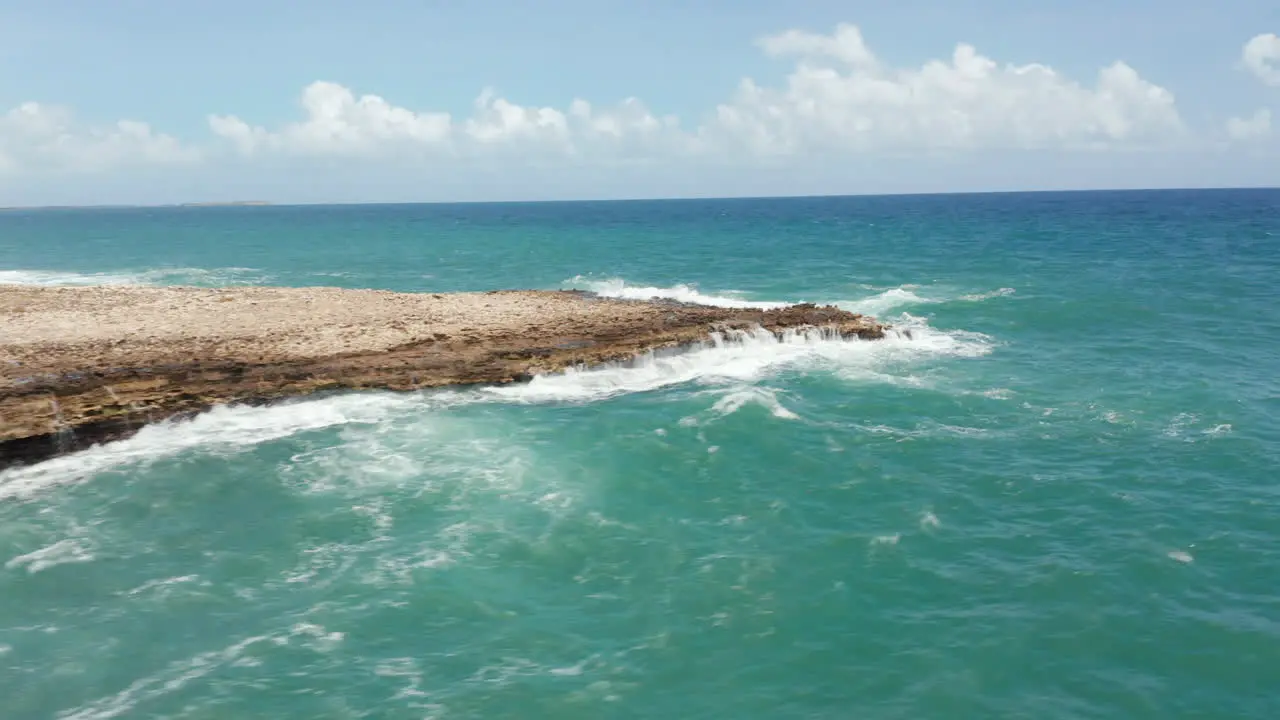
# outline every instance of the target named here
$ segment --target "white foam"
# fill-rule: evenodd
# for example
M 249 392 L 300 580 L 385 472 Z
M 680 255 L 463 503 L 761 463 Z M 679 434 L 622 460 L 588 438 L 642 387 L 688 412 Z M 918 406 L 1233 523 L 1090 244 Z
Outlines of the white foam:
M 0 473 L 0 499 L 24 499 L 51 486 L 77 482 L 112 469 L 151 462 L 197 448 L 210 452 L 237 452 L 257 444 L 302 432 L 352 423 L 377 423 L 398 408 L 422 401 L 414 396 L 383 393 L 354 393 L 326 398 L 261 407 L 217 407 L 188 421 L 164 422 L 145 427 L 131 437 L 28 466 L 13 468 Z
M 787 330 L 779 336 L 762 329 L 717 334 L 693 351 L 647 353 L 632 360 L 589 369 L 572 369 L 559 373 L 536 377 L 529 383 L 488 388 L 478 392 L 503 401 L 525 403 L 594 401 L 624 394 L 643 392 L 693 381 L 716 384 L 752 382 L 778 370 L 827 368 L 860 376 L 883 361 L 902 362 L 933 354 L 976 355 L 990 350 L 985 336 L 958 337 L 929 328 L 925 322 L 912 318 L 904 329 L 891 331 L 883 340 L 845 340 L 823 329 Z
M 102 273 L 83 274 L 66 272 L 27 270 L 0 270 L 0 284 L 13 285 L 68 286 L 118 285 L 141 284 L 135 275 Z
M 590 369 L 570 369 L 564 372 L 536 377 L 529 383 L 491 388 L 481 391 L 500 399 L 513 402 L 581 402 L 602 399 L 622 394 L 651 391 L 666 386 L 699 380 L 705 382 L 748 381 L 756 379 L 772 368 L 812 355 L 826 345 L 837 346 L 845 343 L 823 331 L 789 332 L 780 338 L 765 330 L 718 333 L 695 350 L 648 352 L 634 359 Z
M 899 438 L 898 442 L 923 438 L 948 437 L 985 437 L 990 435 L 990 431 L 986 429 L 951 425 L 933 422 L 926 422 L 911 428 L 900 428 L 884 425 L 860 426 L 859 429 L 870 434 L 887 436 Z
M 758 386 L 745 386 L 736 388 L 721 396 L 712 407 L 700 413 L 682 418 L 679 424 L 683 426 L 695 426 L 709 423 L 732 414 L 749 405 L 758 405 L 768 410 L 773 417 L 788 420 L 797 420 L 800 416 L 787 408 L 778 400 L 776 391 Z
M 803 301 L 764 301 L 744 299 L 739 291 L 705 292 L 690 284 L 679 284 L 667 287 L 644 285 L 633 285 L 621 278 L 596 279 L 584 276 L 577 276 L 561 284 L 565 288 L 586 290 L 605 297 L 638 300 L 665 299 L 687 303 L 732 308 L 747 308 L 770 309 L 790 306 Z M 1014 288 L 1002 288 L 991 291 L 953 296 L 929 297 L 917 293 L 918 285 L 907 284 L 883 290 L 866 298 L 823 301 L 818 304 L 831 304 L 850 312 L 879 317 L 896 310 L 921 305 L 944 303 L 954 301 L 977 302 L 1015 294 Z
M 330 653 L 343 639 L 342 633 L 327 631 L 321 626 L 301 622 L 288 630 L 266 635 L 252 636 L 221 649 L 208 651 L 171 663 L 152 674 L 137 680 L 116 694 L 102 697 L 59 715 L 62 720 L 105 720 L 134 714 L 139 704 L 153 701 L 179 691 L 193 681 L 198 680 L 226 666 L 252 667 L 262 663 L 258 656 L 271 647 L 290 645 L 294 639 L 302 640 L 297 645 L 316 653 Z
M 273 277 L 266 272 L 252 268 L 237 267 L 205 269 L 197 268 L 157 269 L 145 271 L 138 275 L 144 285 L 191 285 L 213 287 L 219 287 L 235 285 L 258 285 L 270 283 Z
M 48 487 L 79 482 L 103 472 L 151 462 L 192 450 L 232 454 L 257 444 L 312 430 L 355 424 L 375 424 L 400 416 L 462 404 L 497 402 L 524 404 L 582 403 L 688 383 L 742 386 L 779 371 L 826 369 L 854 381 L 898 382 L 902 365 L 925 357 L 941 355 L 974 356 L 990 351 L 990 342 L 979 334 L 933 330 L 924 321 L 904 316 L 902 325 L 882 340 L 844 340 L 826 330 L 787 331 L 778 336 L 762 329 L 717 334 L 693 350 L 648 353 L 632 360 L 588 369 L 574 369 L 536 377 L 528 383 L 464 390 L 451 390 L 412 394 L 364 392 L 289 402 L 265 407 L 219 407 L 188 421 L 158 423 L 144 428 L 134 436 L 32 465 L 0 471 L 0 499 L 26 499 Z M 742 390 L 745 394 L 725 396 L 710 412 L 729 414 L 749 401 L 763 403 L 776 417 L 793 419 L 794 413 L 760 391 Z M 416 467 L 406 460 L 400 473 L 377 458 L 370 464 L 399 477 L 416 474 Z
M 452 478 L 465 477 L 467 485 L 475 489 L 488 488 L 500 493 L 517 492 L 532 461 L 527 449 L 512 439 L 511 432 L 496 431 L 493 422 L 475 423 L 460 417 L 438 413 L 433 395 L 424 395 L 417 410 L 404 409 L 376 426 L 367 425 L 344 428 L 338 443 L 293 456 L 280 469 L 281 477 L 292 487 L 306 493 L 338 493 L 363 498 L 412 483 L 417 493 L 438 493 Z M 377 517 L 378 509 L 372 508 L 361 512 Z M 390 517 L 380 522 L 390 524 Z
M 933 297 L 917 294 L 918 285 L 904 285 L 885 290 L 873 296 L 856 300 L 847 300 L 833 303 L 842 309 L 871 316 L 881 316 L 896 310 L 922 305 L 941 304 L 954 301 L 977 302 L 1013 295 L 1016 291 L 1012 288 L 1006 288 L 985 292 L 961 295 L 957 297 L 943 296 Z
M 37 270 L 0 270 L 0 285 L 69 286 L 165 285 L 223 286 L 227 285 L 260 284 L 270 281 L 270 276 L 254 268 L 231 267 L 210 269 L 196 268 L 160 268 L 136 271 L 121 271 L 105 273 L 80 273 L 65 271 Z
M 336 631 L 327 631 L 325 627 L 311 623 L 298 623 L 291 627 L 287 636 L 280 636 L 281 644 L 289 644 L 294 637 L 300 639 L 299 645 L 318 653 L 330 653 L 345 639 L 345 633 Z
M 124 593 L 130 596 L 135 596 L 153 591 L 164 594 L 166 589 L 179 585 L 199 581 L 200 579 L 198 575 L 186 575 L 166 578 L 150 580 L 137 587 Z M 207 586 L 211 584 L 207 581 L 203 581 L 200 585 Z
M 71 563 L 81 563 L 94 561 L 94 556 L 81 540 L 71 538 L 67 538 L 29 553 L 15 557 L 6 562 L 4 568 L 11 570 L 24 567 L 29 574 L 34 574 L 54 566 Z
M 937 302 L 936 300 L 928 299 L 917 294 L 906 286 L 889 289 L 870 297 L 851 301 L 842 301 L 835 303 L 840 308 L 851 312 L 878 317 L 890 311 L 903 307 Z
M 1194 413 L 1178 413 L 1162 431 L 1164 436 L 1191 443 L 1196 442 L 1204 438 L 1215 438 L 1232 433 L 1234 429 L 1232 423 L 1218 424 L 1211 427 L 1203 427 L 1203 419 Z
M 844 380 L 861 384 L 888 384 L 907 387 L 928 387 L 930 382 L 912 372 L 921 362 L 942 357 L 978 357 L 990 353 L 995 345 L 992 339 L 984 334 L 957 330 L 943 331 L 931 327 L 925 319 L 904 313 L 896 318 L 884 318 L 893 325 L 884 339 L 838 348 L 832 359 L 836 374 Z M 860 351 L 864 357 L 857 356 Z
M 997 290 L 981 293 L 963 295 L 958 299 L 970 302 L 977 302 L 1000 297 L 1006 297 L 1015 294 L 1016 290 L 1013 288 L 1004 287 Z
M 773 301 L 755 301 L 742 299 L 736 291 L 724 291 L 720 294 L 703 293 L 693 285 L 679 284 L 668 287 L 644 286 L 631 285 L 621 278 L 593 279 L 582 276 L 578 276 L 562 284 L 565 288 L 586 290 L 604 297 L 637 300 L 664 299 L 687 303 L 732 308 L 748 308 L 769 309 L 786 307 L 794 303 Z

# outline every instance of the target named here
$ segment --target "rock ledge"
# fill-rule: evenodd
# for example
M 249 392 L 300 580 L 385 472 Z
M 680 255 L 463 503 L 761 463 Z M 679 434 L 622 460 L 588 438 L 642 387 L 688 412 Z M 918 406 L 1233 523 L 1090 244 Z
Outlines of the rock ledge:
M 559 370 L 629 359 L 651 350 L 692 346 L 706 341 L 712 333 L 761 328 L 775 334 L 815 327 L 848 339 L 879 339 L 887 328 L 876 320 L 828 306 L 798 305 L 772 310 L 709 307 L 662 301 L 616 300 L 574 291 L 497 291 L 481 293 L 416 294 L 330 288 L 250 288 L 56 287 L 0 286 L 0 467 L 33 462 L 132 434 L 149 422 L 188 416 L 225 403 L 262 403 L 324 391 L 364 388 L 407 390 L 454 385 L 508 383 Z

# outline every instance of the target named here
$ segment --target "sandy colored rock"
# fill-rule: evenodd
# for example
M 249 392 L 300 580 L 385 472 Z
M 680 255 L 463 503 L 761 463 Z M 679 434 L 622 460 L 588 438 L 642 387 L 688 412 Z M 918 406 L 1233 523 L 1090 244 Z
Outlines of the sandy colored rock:
M 704 341 L 712 332 L 759 326 L 776 333 L 788 328 L 825 327 L 849 337 L 882 338 L 884 327 L 873 320 L 831 307 L 803 305 L 773 310 L 716 308 L 659 301 L 615 300 L 573 291 L 498 291 L 482 293 L 415 294 L 329 288 L 201 288 L 0 286 L 0 467 L 34 460 L 126 435 L 152 421 L 194 413 L 225 402 L 255 403 L 340 388 L 380 388 L 402 390 L 460 384 L 514 382 L 538 373 L 632 357 L 647 350 Z

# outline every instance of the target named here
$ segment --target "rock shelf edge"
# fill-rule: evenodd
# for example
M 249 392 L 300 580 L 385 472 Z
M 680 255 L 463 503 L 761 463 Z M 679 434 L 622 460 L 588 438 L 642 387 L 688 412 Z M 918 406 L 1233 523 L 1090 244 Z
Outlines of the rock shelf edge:
M 40 288 L 0 286 L 0 469 L 36 462 L 130 436 L 151 423 L 187 419 L 221 405 L 259 405 L 335 391 L 368 389 L 398 391 L 525 382 L 537 375 L 631 360 L 654 350 L 684 351 L 698 349 L 716 333 L 763 329 L 779 337 L 789 331 L 820 330 L 850 340 L 883 339 L 887 326 L 871 318 L 829 306 L 803 304 L 774 309 L 708 307 L 661 300 L 618 300 L 575 291 L 501 291 L 436 294 L 326 288 L 160 288 L 138 287 Z

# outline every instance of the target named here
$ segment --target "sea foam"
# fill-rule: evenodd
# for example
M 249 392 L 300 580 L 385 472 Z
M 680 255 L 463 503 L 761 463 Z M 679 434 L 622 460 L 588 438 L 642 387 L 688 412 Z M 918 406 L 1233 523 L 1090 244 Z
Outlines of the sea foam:
M 620 278 L 594 279 L 583 276 L 577 276 L 561 284 L 568 289 L 579 289 L 588 291 L 604 297 L 635 300 L 665 299 L 688 303 L 731 308 L 745 308 L 770 309 L 786 307 L 794 303 L 774 301 L 755 301 L 742 298 L 738 291 L 723 291 L 718 294 L 700 292 L 694 285 L 680 284 L 664 287 L 641 285 L 633 285 Z
M 272 279 L 269 274 L 253 268 L 230 267 L 226 268 L 158 268 L 134 271 L 127 270 L 97 273 L 81 273 L 66 271 L 19 269 L 0 270 L 0 285 L 21 285 L 55 287 L 120 286 L 140 285 L 153 286 L 176 285 L 212 287 L 266 284 Z
M 1016 290 L 1007 287 L 983 292 L 957 294 L 938 288 L 927 291 L 917 285 L 909 284 L 883 289 L 871 295 L 855 299 L 800 299 L 789 301 L 747 299 L 741 291 L 729 290 L 705 291 L 692 284 L 677 284 L 666 287 L 631 283 L 621 278 L 596 278 L 580 275 L 561 283 L 564 288 L 585 290 L 604 297 L 637 300 L 663 299 L 694 304 L 733 308 L 775 309 L 806 302 L 834 305 L 845 310 L 866 315 L 880 316 L 890 312 L 916 306 L 960 302 L 979 302 L 1013 295 Z
M 452 406 L 479 403 L 541 404 L 596 402 L 621 395 L 654 391 L 669 386 L 693 383 L 739 390 L 779 372 L 830 372 L 836 377 L 859 382 L 911 383 L 910 368 L 917 361 L 941 357 L 974 357 L 991 351 L 992 339 L 982 334 L 931 328 L 927 320 L 904 313 L 894 319 L 886 337 L 879 340 L 843 339 L 836 333 L 819 328 L 787 330 L 777 334 L 759 328 L 718 333 L 690 347 L 650 352 L 629 360 L 537 376 L 527 383 L 411 393 L 362 392 L 291 401 L 266 407 L 219 407 L 186 421 L 164 422 L 148 426 L 132 437 L 35 464 L 0 472 L 0 498 L 27 498 L 47 487 L 81 481 L 103 472 L 149 462 L 191 451 L 230 454 L 254 445 L 309 431 L 355 424 L 375 424 L 408 414 L 443 411 Z M 655 297 L 696 298 L 703 304 L 736 306 L 745 301 L 714 294 L 705 294 L 680 286 L 636 290 L 636 298 L 656 290 Z M 790 418 L 791 411 L 756 394 L 729 395 L 716 412 L 733 412 L 749 397 L 766 405 L 777 418 Z M 625 284 L 598 287 L 628 293 Z M 769 301 L 758 306 L 781 307 L 789 303 Z

